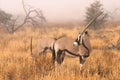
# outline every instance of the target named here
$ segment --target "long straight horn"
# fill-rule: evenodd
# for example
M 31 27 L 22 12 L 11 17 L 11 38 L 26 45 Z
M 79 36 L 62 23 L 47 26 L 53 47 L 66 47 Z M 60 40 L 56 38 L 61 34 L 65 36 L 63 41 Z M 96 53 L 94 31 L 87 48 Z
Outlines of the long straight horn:
M 83 34 L 90 25 L 103 13 L 101 11 L 101 13 L 97 15 L 87 24 L 85 28 L 82 32 L 81 34 Z

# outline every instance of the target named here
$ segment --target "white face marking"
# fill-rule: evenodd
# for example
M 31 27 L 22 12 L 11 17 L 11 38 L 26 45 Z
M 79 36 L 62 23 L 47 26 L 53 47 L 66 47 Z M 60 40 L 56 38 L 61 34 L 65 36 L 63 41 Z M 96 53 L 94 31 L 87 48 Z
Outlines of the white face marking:
M 81 35 L 80 43 L 82 44 L 82 37 Z
M 78 43 L 76 42 L 72 43 L 76 46 L 78 46 Z
M 77 39 L 78 41 L 80 36 L 80 34 Z

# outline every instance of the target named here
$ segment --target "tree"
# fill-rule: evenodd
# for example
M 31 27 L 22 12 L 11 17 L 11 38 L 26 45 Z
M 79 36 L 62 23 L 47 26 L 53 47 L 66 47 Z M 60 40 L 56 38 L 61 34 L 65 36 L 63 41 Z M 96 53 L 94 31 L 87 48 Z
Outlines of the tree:
M 4 24 L 8 23 L 11 18 L 12 15 L 8 13 L 7 13 L 0 9 L 0 23 L 3 24 Z
M 10 25 L 12 25 L 12 21 L 14 21 L 10 19 L 12 19 L 12 14 L 7 13 L 4 11 L 0 9 L 0 25 L 4 26 L 9 32 Z
M 107 21 L 108 15 L 109 14 L 105 13 L 103 6 L 100 2 L 100 1 L 97 0 L 94 2 L 88 7 L 87 7 L 86 11 L 87 9 L 86 14 L 85 24 L 87 24 L 97 15 L 101 13 L 102 13 L 100 17 L 95 20 L 91 25 L 91 29 L 92 28 L 96 29 L 101 27 L 101 25 L 102 25 Z
M 30 23 L 34 26 L 41 26 L 45 21 L 46 23 L 46 19 L 43 15 L 42 11 L 40 10 L 33 9 L 31 6 L 27 6 L 30 8 L 28 10 L 25 6 L 27 5 L 24 4 L 24 0 L 22 0 L 23 10 L 25 11 L 25 15 L 26 14 L 22 23 L 18 25 L 17 22 L 17 21 L 19 17 L 13 18 L 14 16 L 8 13 L 7 13 L 4 11 L 0 9 L 0 25 L 4 26 L 6 28 L 9 33 L 13 33 L 20 28 L 23 27 L 24 24 L 29 23 Z

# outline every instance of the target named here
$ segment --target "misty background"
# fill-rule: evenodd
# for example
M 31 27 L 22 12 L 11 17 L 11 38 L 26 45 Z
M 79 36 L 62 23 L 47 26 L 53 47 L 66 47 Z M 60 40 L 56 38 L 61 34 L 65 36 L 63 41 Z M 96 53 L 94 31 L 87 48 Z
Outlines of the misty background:
M 58 22 L 73 21 L 77 21 L 84 20 L 85 16 L 86 8 L 90 6 L 90 4 L 94 2 L 96 0 L 25 0 L 25 5 L 29 5 L 33 7 L 34 8 L 42 10 L 45 17 L 46 17 L 47 21 L 52 22 Z M 5 11 L 14 15 L 23 15 L 25 14 L 23 8 L 22 4 L 22 0 L 0 0 L 0 8 Z M 103 4 L 103 8 L 104 7 L 106 12 L 115 13 L 112 15 L 114 18 L 114 20 L 120 20 L 120 9 L 119 11 L 120 5 L 120 0 L 101 0 L 99 1 Z

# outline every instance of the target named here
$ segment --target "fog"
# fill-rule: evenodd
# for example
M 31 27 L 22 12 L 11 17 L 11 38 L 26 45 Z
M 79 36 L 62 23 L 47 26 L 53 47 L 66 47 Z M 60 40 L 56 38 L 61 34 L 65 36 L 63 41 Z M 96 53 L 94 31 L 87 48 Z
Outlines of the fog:
M 88 7 L 91 3 L 95 1 L 96 0 L 24 0 L 26 5 L 30 5 L 35 8 L 37 9 L 41 9 L 43 12 L 48 21 L 75 21 L 83 20 L 85 16 L 86 7 Z M 0 8 L 5 11 L 15 15 L 25 14 L 24 13 L 22 6 L 22 2 L 21 1 L 23 0 L 0 0 Z M 120 0 L 100 0 L 103 5 L 103 7 L 104 7 L 106 11 L 113 12 L 116 8 L 120 8 Z M 114 19 L 118 20 L 120 17 L 120 12 L 119 10 L 113 15 L 114 17 Z

